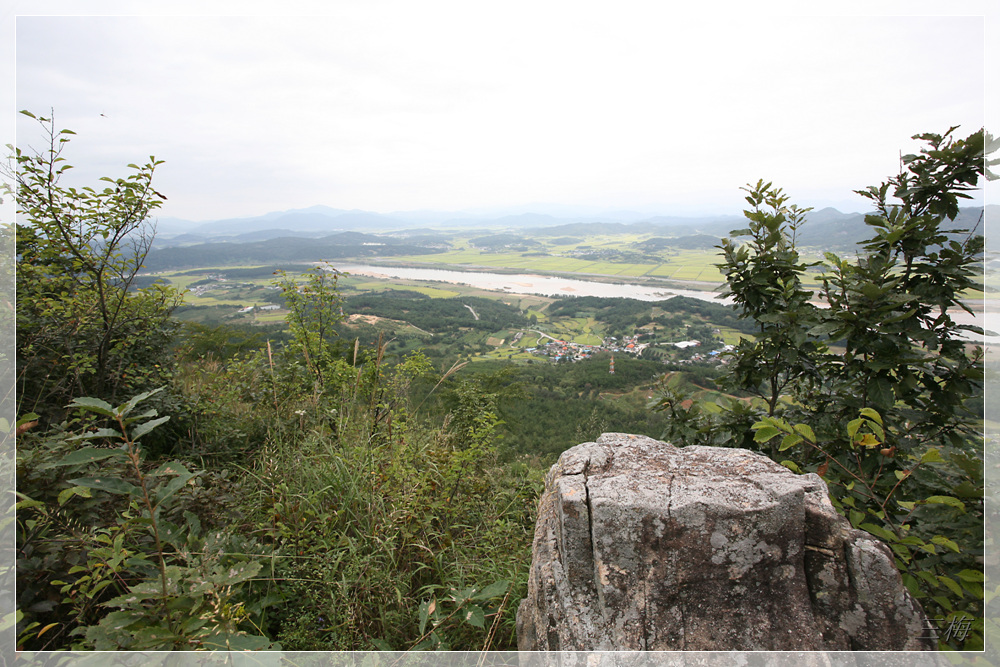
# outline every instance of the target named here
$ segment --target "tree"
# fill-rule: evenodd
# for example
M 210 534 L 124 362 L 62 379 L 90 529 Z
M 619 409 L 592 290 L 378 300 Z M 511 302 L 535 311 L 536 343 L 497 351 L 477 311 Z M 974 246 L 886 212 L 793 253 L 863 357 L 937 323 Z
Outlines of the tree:
M 320 391 L 328 379 L 330 365 L 338 358 L 331 346 L 331 339 L 337 335 L 335 325 L 344 319 L 343 302 L 338 286 L 339 272 L 328 265 L 315 267 L 304 272 L 305 284 L 300 285 L 282 269 L 275 272 L 278 277 L 273 283 L 280 288 L 285 305 L 289 312 L 286 319 L 292 338 L 288 348 L 296 356 L 302 359 L 316 383 L 316 391 Z
M 60 182 L 71 166 L 62 155 L 73 131 L 57 130 L 53 119 L 22 112 L 40 123 L 48 146 L 40 151 L 15 149 L 13 158 L 19 220 L 17 226 L 17 333 L 18 387 L 22 412 L 30 410 L 54 415 L 76 395 L 112 400 L 162 383 L 164 352 L 175 328 L 168 315 L 180 299 L 177 291 L 160 283 L 136 290 L 135 282 L 156 231 L 148 216 L 166 199 L 151 186 L 155 167 L 163 162 L 151 158 L 144 166 L 128 165 L 135 172 L 123 178 L 101 178 L 109 184 L 102 189 L 66 187 Z
M 742 338 L 729 366 L 729 384 L 758 396 L 766 402 L 768 416 L 776 413 L 780 399 L 792 385 L 814 379 L 816 375 L 816 356 L 823 344 L 807 335 L 818 319 L 817 308 L 809 301 L 811 293 L 803 287 L 802 276 L 809 264 L 802 263 L 795 244 L 795 233 L 805 220 L 805 214 L 810 210 L 786 205 L 789 198 L 782 190 L 760 180 L 753 188 L 742 188 L 748 192 L 746 199 L 753 209 L 744 212 L 750 223 L 749 228 L 733 231 L 731 237 L 751 236 L 745 244 L 724 238 L 719 246 L 726 261 L 718 266 L 728 282 L 722 296 L 732 296 L 742 319 L 752 319 L 756 326 L 753 339 Z
M 848 260 L 826 252 L 826 263 L 804 264 L 794 244 L 805 210 L 786 205 L 787 196 L 762 180 L 748 190 L 750 228 L 733 231 L 732 238 L 751 237 L 745 244 L 727 238 L 720 245 L 725 261 L 720 267 L 741 317 L 755 321 L 754 340 L 744 340 L 731 354 L 727 373 L 717 381 L 729 391 L 759 398 L 748 405 L 731 399 L 685 409 L 677 393 L 664 391 L 656 407 L 674 414 L 668 435 L 685 435 L 690 443 L 755 446 L 794 470 L 821 474 L 830 487 L 832 501 L 853 524 L 887 541 L 893 549 L 906 584 L 932 614 L 981 616 L 982 574 L 976 556 L 982 554 L 983 484 L 983 439 L 977 415 L 966 404 L 982 395 L 983 350 L 962 337 L 982 330 L 955 322 L 954 312 L 968 309 L 961 299 L 978 288 L 984 241 L 978 230 L 953 229 L 960 203 L 988 172 L 986 158 L 998 145 L 983 129 L 960 140 L 947 133 L 914 136 L 927 144 L 919 153 L 902 157 L 902 173 L 857 193 L 873 202 L 875 211 L 864 219 L 874 235 L 861 243 L 857 257 Z M 821 265 L 820 288 L 812 292 L 802 285 L 806 269 Z

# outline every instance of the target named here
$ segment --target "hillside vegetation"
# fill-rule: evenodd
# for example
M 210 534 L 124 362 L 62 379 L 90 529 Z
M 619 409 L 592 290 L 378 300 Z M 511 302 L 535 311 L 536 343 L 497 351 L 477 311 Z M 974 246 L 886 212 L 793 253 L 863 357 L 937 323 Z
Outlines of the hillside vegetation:
M 803 215 L 780 190 L 762 182 L 748 188 L 747 228 L 721 243 L 718 267 L 737 308 L 682 298 L 660 301 L 491 295 L 467 287 L 382 282 L 262 255 L 231 267 L 197 262 L 145 282 L 139 270 L 153 258 L 148 218 L 162 200 L 151 184 L 159 162 L 152 160 L 101 190 L 62 187 L 67 134 L 40 117 L 48 148 L 15 156 L 19 207 L 17 295 L 17 491 L 17 644 L 25 650 L 77 649 L 116 650 L 280 649 L 302 650 L 516 649 L 514 614 L 526 588 L 537 499 L 547 467 L 563 449 L 609 430 L 643 433 L 676 443 L 750 447 L 797 471 L 823 475 L 837 508 L 856 526 L 889 543 L 908 587 L 934 617 L 961 622 L 967 634 L 942 636 L 942 647 L 978 649 L 983 635 L 983 441 L 978 414 L 968 409 L 982 395 L 982 351 L 964 342 L 949 315 L 974 283 L 982 237 L 942 230 L 957 214 L 957 200 L 981 178 L 988 137 L 922 136 L 932 147 L 906 159 L 906 172 L 867 192 L 877 211 L 866 221 L 871 236 L 855 261 L 828 255 L 822 268 L 802 259 L 794 242 Z M 827 308 L 813 306 L 803 285 L 808 271 Z M 509 240 L 477 234 L 484 250 Z

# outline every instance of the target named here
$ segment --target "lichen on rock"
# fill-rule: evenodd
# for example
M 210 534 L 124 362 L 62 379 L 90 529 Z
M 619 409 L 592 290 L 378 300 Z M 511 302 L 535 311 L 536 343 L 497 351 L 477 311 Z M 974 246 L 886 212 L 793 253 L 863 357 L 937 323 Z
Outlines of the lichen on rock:
M 528 595 L 518 610 L 518 646 L 521 651 L 832 650 L 912 650 L 937 648 L 933 637 L 925 637 L 926 620 L 918 603 L 906 591 L 887 548 L 865 532 L 854 530 L 831 506 L 824 481 L 816 475 L 798 475 L 760 455 L 745 450 L 708 447 L 678 447 L 642 436 L 604 433 L 598 440 L 568 449 L 548 473 L 537 520 Z

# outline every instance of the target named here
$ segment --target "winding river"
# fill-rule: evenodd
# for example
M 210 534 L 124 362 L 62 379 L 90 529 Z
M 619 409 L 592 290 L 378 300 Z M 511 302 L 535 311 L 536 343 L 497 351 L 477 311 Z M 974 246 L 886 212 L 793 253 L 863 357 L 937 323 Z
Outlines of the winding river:
M 348 264 L 336 266 L 337 270 L 356 275 L 397 278 L 420 281 L 428 281 L 467 285 L 481 289 L 519 294 L 533 294 L 547 296 L 574 296 L 625 297 L 648 301 L 657 301 L 679 296 L 696 298 L 717 303 L 730 303 L 718 298 L 715 292 L 646 286 L 634 284 L 597 282 L 578 279 L 530 274 L 505 274 L 482 272 L 473 272 L 407 267 L 395 267 Z

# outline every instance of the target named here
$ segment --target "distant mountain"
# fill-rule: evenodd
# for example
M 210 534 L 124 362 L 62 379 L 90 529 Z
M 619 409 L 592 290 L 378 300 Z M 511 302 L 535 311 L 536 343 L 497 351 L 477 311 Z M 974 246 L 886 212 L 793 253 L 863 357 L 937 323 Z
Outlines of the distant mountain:
M 158 234 L 154 239 L 153 248 L 160 248 L 186 246 L 208 243 L 246 243 L 288 237 L 317 238 L 325 235 L 325 232 L 309 231 L 300 231 L 285 229 L 267 229 L 242 234 L 221 236 L 188 233 L 172 236 Z
M 682 217 L 656 216 L 628 210 L 605 210 L 547 205 L 539 205 L 543 211 L 524 211 L 514 212 L 510 209 L 495 209 L 491 212 L 402 211 L 385 214 L 359 210 L 347 210 L 321 206 L 270 212 L 259 216 L 225 219 L 208 222 L 194 222 L 171 218 L 160 219 L 158 232 L 161 238 L 172 238 L 184 233 L 206 238 L 230 237 L 257 232 L 270 236 L 274 230 L 282 229 L 297 233 L 329 234 L 338 231 L 398 231 L 418 227 L 428 230 L 475 228 L 504 229 L 532 231 L 554 228 L 562 225 L 593 224 L 608 224 L 609 233 L 633 233 L 649 227 L 661 226 L 678 227 L 678 233 L 697 233 L 723 227 L 742 218 L 735 216 Z
M 723 238 L 733 230 L 745 227 L 748 221 L 741 215 L 689 216 L 647 216 L 635 211 L 602 211 L 590 216 L 583 207 L 540 206 L 541 212 L 509 212 L 515 209 L 466 212 L 406 211 L 385 214 L 320 206 L 272 212 L 260 216 L 196 223 L 173 218 L 159 219 L 156 248 L 223 242 L 242 244 L 300 237 L 318 238 L 345 231 L 384 232 L 418 247 L 446 243 L 450 234 L 469 229 L 498 233 L 511 232 L 527 237 L 582 237 L 592 235 L 650 234 L 667 238 L 709 236 Z M 837 250 L 852 249 L 858 242 L 871 236 L 871 229 L 864 221 L 864 213 L 843 213 L 831 207 L 807 213 L 807 222 L 799 229 L 797 241 L 800 246 Z M 982 207 L 969 207 L 962 210 L 953 228 L 967 228 L 975 225 L 983 211 Z M 1000 206 L 990 205 L 986 211 L 985 230 L 997 229 L 997 234 L 987 233 L 987 240 L 1000 237 Z M 702 246 L 704 239 L 692 238 L 691 242 Z
M 796 240 L 799 247 L 812 247 L 830 250 L 842 250 L 853 249 L 858 243 L 874 236 L 874 229 L 865 223 L 866 213 L 845 214 L 833 209 L 828 208 L 807 214 L 805 223 L 799 229 Z M 946 230 L 973 229 L 978 228 L 978 234 L 984 234 L 984 226 L 980 221 L 984 211 L 983 207 L 969 207 L 961 209 L 955 220 L 946 222 L 942 228 Z M 995 219 L 1000 212 L 1000 206 L 991 205 L 987 214 Z
M 399 229 L 408 226 L 407 222 L 379 214 L 359 210 L 346 211 L 324 207 L 312 207 L 307 209 L 267 214 L 259 217 L 222 220 L 202 224 L 190 231 L 208 236 L 217 236 L 262 231 L 270 229 L 286 229 L 298 232 L 331 232 L 345 230 Z
M 660 228 L 669 228 L 676 233 L 691 235 L 703 233 L 712 235 L 719 234 L 726 235 L 733 229 L 742 228 L 745 224 L 746 218 L 741 215 L 720 215 L 716 216 L 694 217 L 660 216 L 644 219 L 643 223 Z
M 568 236 L 611 235 L 627 234 L 640 232 L 635 224 L 630 225 L 614 222 L 576 222 L 551 226 L 534 228 L 525 230 L 525 233 L 541 236 L 551 236 L 555 237 Z
M 430 254 L 443 251 L 441 247 L 430 247 L 386 236 L 377 236 L 355 232 L 345 232 L 320 238 L 283 237 L 247 243 L 217 242 L 155 249 L 149 253 L 144 262 L 145 268 L 150 271 L 159 271 L 180 268 L 233 265 L 247 263 L 289 262 L 308 262 L 330 260 L 339 258 Z

